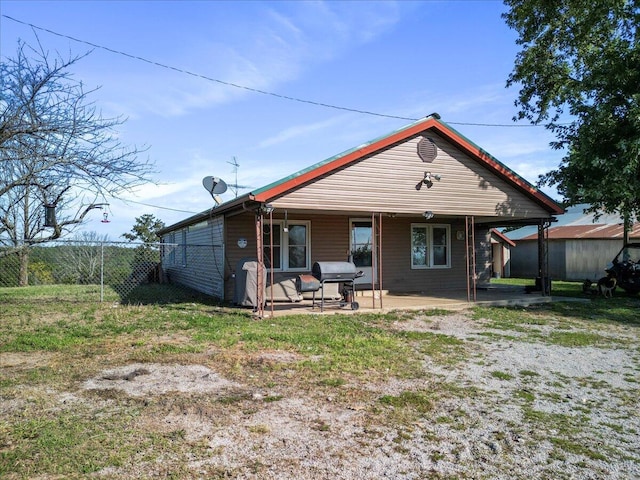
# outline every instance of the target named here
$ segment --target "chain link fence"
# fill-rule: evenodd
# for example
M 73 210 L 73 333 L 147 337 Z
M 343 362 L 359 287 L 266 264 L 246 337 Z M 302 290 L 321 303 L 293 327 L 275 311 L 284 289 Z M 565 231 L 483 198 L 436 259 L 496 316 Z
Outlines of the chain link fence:
M 155 244 L 126 242 L 63 240 L 36 245 L 13 245 L 5 239 L 0 239 L 0 288 L 55 285 L 82 286 L 93 287 L 83 289 L 83 293 L 95 296 L 95 301 L 106 301 L 135 302 L 144 297 L 144 302 L 165 303 L 172 294 L 184 294 L 186 290 L 208 293 L 205 288 L 190 289 L 171 281 L 169 269 L 162 267 L 174 264 L 177 258 L 194 265 L 208 262 L 207 255 L 211 250 L 210 246 L 187 245 L 160 243 Z

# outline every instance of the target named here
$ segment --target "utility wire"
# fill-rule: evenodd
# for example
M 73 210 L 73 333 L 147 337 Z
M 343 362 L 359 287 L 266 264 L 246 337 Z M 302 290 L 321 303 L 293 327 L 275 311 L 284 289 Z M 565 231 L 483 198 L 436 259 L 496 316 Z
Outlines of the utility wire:
M 113 197 L 114 199 L 119 200 L 126 204 L 127 203 L 132 203 L 141 205 L 154 208 L 173 211 L 178 212 L 192 214 L 196 214 L 199 212 L 195 212 L 184 210 L 167 207 L 164 207 L 156 205 L 145 203 L 117 197 Z
M 275 97 L 286 100 L 339 110 L 380 117 L 412 121 L 420 120 L 418 118 L 399 116 L 379 113 L 370 111 L 351 108 L 284 95 L 217 79 L 187 70 L 165 64 L 87 41 L 68 35 L 59 33 L 52 30 L 19 20 L 3 13 L 2 17 L 10 20 L 45 32 L 99 49 L 140 61 L 159 67 L 220 84 L 252 92 Z M 542 125 L 512 124 L 497 124 L 462 122 L 447 122 L 448 124 L 457 125 L 473 126 L 496 127 L 542 127 Z

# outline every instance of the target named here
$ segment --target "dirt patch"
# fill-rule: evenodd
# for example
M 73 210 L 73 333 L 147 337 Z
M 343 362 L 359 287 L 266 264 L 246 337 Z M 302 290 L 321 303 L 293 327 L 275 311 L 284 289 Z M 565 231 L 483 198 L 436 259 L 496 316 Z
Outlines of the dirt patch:
M 227 388 L 231 388 L 238 385 L 223 378 L 206 366 L 197 365 L 131 364 L 126 366 L 103 371 L 95 377 L 84 382 L 83 387 L 88 390 L 121 390 L 131 396 L 155 395 L 166 394 L 173 392 L 188 393 L 208 393 Z
M 53 354 L 41 352 L 31 352 L 27 353 L 21 352 L 4 352 L 0 354 L 0 366 L 3 368 L 28 369 L 49 364 L 53 358 Z

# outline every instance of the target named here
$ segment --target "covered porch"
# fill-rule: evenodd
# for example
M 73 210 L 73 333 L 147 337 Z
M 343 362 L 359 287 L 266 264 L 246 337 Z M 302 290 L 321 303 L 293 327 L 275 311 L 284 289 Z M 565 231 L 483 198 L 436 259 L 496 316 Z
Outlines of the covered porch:
M 386 313 L 398 310 L 416 311 L 421 310 L 461 310 L 477 306 L 525 306 L 552 302 L 553 298 L 540 292 L 526 293 L 524 287 L 520 286 L 498 285 L 486 285 L 476 288 L 475 299 L 468 295 L 467 289 L 451 290 L 434 294 L 428 294 L 424 292 L 404 292 L 376 291 L 368 290 L 356 291 L 355 300 L 358 304 L 358 310 L 351 309 L 351 305 L 340 301 L 326 300 L 322 309 L 319 295 L 315 301 L 308 299 L 296 302 L 273 302 L 267 301 L 263 313 L 264 318 L 298 314 L 312 314 L 323 315 L 361 313 Z

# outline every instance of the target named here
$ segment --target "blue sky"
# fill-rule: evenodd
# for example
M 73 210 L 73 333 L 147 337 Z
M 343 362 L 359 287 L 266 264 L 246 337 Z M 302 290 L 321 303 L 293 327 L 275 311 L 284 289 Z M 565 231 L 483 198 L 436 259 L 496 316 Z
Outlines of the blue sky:
M 212 207 L 212 200 L 201 184 L 203 176 L 214 175 L 235 183 L 233 157 L 238 162 L 237 184 L 248 186 L 240 194 L 267 184 L 317 162 L 411 123 L 407 120 L 363 114 L 284 99 L 209 80 L 205 77 L 285 96 L 398 117 L 420 118 L 438 111 L 442 119 L 531 182 L 558 164 L 563 153 L 550 149 L 551 135 L 541 127 L 508 127 L 464 125 L 471 124 L 513 125 L 517 88 L 504 88 L 518 50 L 515 32 L 508 29 L 499 15 L 506 9 L 500 1 L 303 2 L 211 1 L 58 1 L 1 0 L 0 14 L 61 34 L 200 75 L 195 77 L 36 29 L 40 42 L 49 50 L 65 55 L 93 52 L 74 66 L 71 73 L 89 87 L 101 86 L 92 98 L 106 117 L 123 115 L 127 120 L 117 133 L 124 144 L 150 147 L 140 157 L 155 162 L 155 182 L 120 199 L 107 198 L 110 223 L 101 223 L 102 215 L 98 211 L 83 228 L 116 240 L 131 229 L 136 217 L 149 212 L 169 224 Z M 31 27 L 0 16 L 0 56 L 14 57 L 18 39 L 34 44 L 36 38 Z M 233 199 L 231 189 L 222 198 Z

